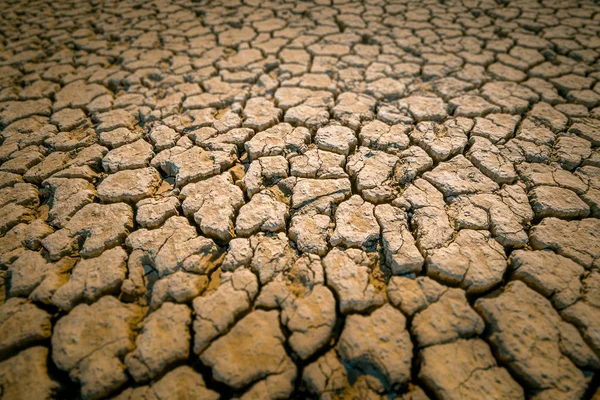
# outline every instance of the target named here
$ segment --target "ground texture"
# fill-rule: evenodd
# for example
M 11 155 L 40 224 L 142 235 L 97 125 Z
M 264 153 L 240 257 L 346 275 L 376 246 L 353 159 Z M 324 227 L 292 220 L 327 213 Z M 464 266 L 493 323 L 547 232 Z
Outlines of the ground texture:
M 369 399 L 600 399 L 600 6 L 589 1 L 336 1 L 225 1 L 157 0 L 23 1 L 3 0 L 0 4 L 0 399 L 270 399 L 274 398 Z

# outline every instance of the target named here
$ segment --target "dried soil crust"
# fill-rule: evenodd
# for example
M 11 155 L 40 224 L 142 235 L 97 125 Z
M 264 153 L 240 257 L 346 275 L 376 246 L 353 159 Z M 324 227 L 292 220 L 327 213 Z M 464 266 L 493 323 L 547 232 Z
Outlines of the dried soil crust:
M 554 1 L 321 1 L 203 0 L 125 1 L 0 1 L 0 300 L 0 399 L 325 399 L 597 399 L 600 394 L 600 74 L 599 5 L 592 0 Z

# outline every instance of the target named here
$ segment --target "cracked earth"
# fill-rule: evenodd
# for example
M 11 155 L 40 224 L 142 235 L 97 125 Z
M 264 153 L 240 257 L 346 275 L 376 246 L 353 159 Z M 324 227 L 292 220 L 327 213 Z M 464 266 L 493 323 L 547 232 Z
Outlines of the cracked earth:
M 600 6 L 592 1 L 386 0 L 297 2 L 249 0 L 122 0 L 3 0 L 0 7 L 0 399 L 343 399 L 600 399 Z

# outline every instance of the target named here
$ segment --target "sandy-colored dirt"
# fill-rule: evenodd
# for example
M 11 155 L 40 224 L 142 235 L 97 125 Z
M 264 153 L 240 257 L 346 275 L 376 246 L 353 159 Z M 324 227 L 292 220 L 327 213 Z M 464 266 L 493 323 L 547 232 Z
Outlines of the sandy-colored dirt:
M 591 1 L 385 0 L 362 1 L 4 0 L 0 2 L 0 399 L 306 399 L 600 399 L 600 5 Z

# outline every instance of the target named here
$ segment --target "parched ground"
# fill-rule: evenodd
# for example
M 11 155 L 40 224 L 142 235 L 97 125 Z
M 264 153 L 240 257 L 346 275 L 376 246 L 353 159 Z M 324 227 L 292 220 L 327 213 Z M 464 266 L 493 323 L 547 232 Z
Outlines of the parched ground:
M 386 0 L 340 1 L 182 0 L 0 0 L 0 400 L 75 399 L 376 399 L 545 400 L 600 399 L 600 4 L 590 1 Z

